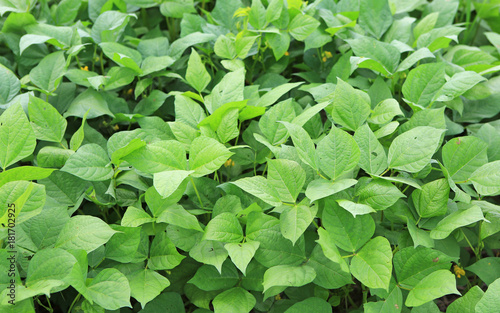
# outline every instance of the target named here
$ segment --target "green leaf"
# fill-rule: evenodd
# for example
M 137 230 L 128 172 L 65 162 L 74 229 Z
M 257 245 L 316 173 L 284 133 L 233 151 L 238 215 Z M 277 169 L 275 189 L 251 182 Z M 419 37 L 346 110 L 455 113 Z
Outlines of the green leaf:
M 50 176 L 55 169 L 48 169 L 39 167 L 29 166 L 20 166 L 1 172 L 0 175 L 0 187 L 5 184 L 12 181 L 24 180 L 28 181 L 33 180 L 41 180 Z
M 437 270 L 424 278 L 411 290 L 404 304 L 411 307 L 419 306 L 442 296 L 449 294 L 460 294 L 456 288 L 455 276 L 448 270 Z
M 473 286 L 466 294 L 452 302 L 447 309 L 447 313 L 476 313 L 475 309 L 476 305 L 484 295 L 484 291 L 478 286 Z
M 305 231 L 309 226 L 315 217 L 318 210 L 318 207 L 314 205 L 313 206 L 297 205 L 290 208 L 286 207 L 280 216 L 280 226 L 281 232 L 285 238 L 289 239 L 294 245 L 300 237 Z
M 360 281 L 366 286 L 370 288 L 379 288 L 388 290 L 392 271 L 392 250 L 389 241 L 383 237 L 376 237 L 367 242 L 363 247 L 352 259 L 350 267 L 352 275 Z
M 55 19 L 56 25 L 67 25 L 72 24 L 78 13 L 78 11 L 81 5 L 82 0 L 62 0 L 58 5 L 55 12 Z
M 229 37 L 222 35 L 217 38 L 217 39 L 214 45 L 214 51 L 216 55 L 222 58 L 229 59 L 234 59 L 236 56 L 236 52 L 235 43 Z
M 304 14 L 297 14 L 290 22 L 288 26 L 288 30 L 291 36 L 297 40 L 304 41 L 321 23 L 311 16 Z
M 338 128 L 333 127 L 327 136 L 322 139 L 317 146 L 317 154 L 319 158 L 319 164 L 320 168 L 330 179 L 334 180 L 351 171 L 354 170 L 360 159 L 360 150 L 353 137 L 346 132 Z
M 256 29 L 263 29 L 266 25 L 266 10 L 261 1 L 259 0 L 252 0 L 251 10 L 250 11 L 248 15 L 248 22 Z
M 280 31 L 279 33 L 266 33 L 265 38 L 266 38 L 266 42 L 272 50 L 274 56 L 276 60 L 280 60 L 285 54 L 289 48 L 290 44 L 290 36 L 288 32 L 284 31 Z
M 19 92 L 21 88 L 21 84 L 19 80 L 13 72 L 3 65 L 0 65 L 0 104 L 5 104 L 10 102 Z
M 149 269 L 145 269 L 140 271 L 139 271 L 132 275 L 129 280 L 131 292 L 131 296 L 133 297 L 141 303 L 141 307 L 144 308 L 146 304 L 158 296 L 164 289 L 170 285 L 169 280 L 157 272 Z
M 298 196 L 301 191 L 306 179 L 306 174 L 299 164 L 293 161 L 282 159 L 277 159 L 275 160 L 268 160 L 268 168 L 269 166 L 267 181 L 270 186 L 278 192 L 279 199 L 283 202 L 295 203 Z
M 72 136 L 70 140 L 70 149 L 74 151 L 78 150 L 83 142 L 85 136 L 84 132 L 85 124 L 87 117 L 90 111 L 90 109 L 84 114 L 81 125 L 78 129 Z
M 38 184 L 25 181 L 15 181 L 4 184 L 0 189 L 0 203 L 5 203 L 0 209 L 0 226 L 5 227 L 12 222 L 12 218 L 15 218 L 15 223 L 21 223 L 39 214 L 42 210 L 45 204 L 46 198 L 43 185 Z
M 272 145 L 278 145 L 284 142 L 287 138 L 288 133 L 286 127 L 277 121 L 288 122 L 292 122 L 296 116 L 295 111 L 293 107 L 291 99 L 287 99 L 289 100 L 282 101 L 272 107 L 260 118 L 259 123 L 259 127 L 262 132 L 268 140 Z
M 217 269 L 210 265 L 203 265 L 199 267 L 194 275 L 188 282 L 189 283 L 194 285 L 198 288 L 205 291 L 214 291 L 218 290 L 229 289 L 237 284 L 239 279 L 239 275 L 237 270 L 231 262 L 227 261 L 223 264 L 221 273 L 218 272 Z
M 223 242 L 236 243 L 240 242 L 243 238 L 243 231 L 241 226 L 237 218 L 234 214 L 227 212 L 216 215 L 207 225 L 202 240 L 211 240 Z
M 369 205 L 357 203 L 347 200 L 337 200 L 338 203 L 341 207 L 349 212 L 355 217 L 358 215 L 363 215 L 375 212 L 375 210 L 371 207 Z
M 496 279 L 500 278 L 500 259 L 493 257 L 488 257 L 481 259 L 464 269 L 472 272 L 478 276 L 482 281 L 488 285 L 492 284 Z
M 443 164 L 447 169 L 452 178 L 455 182 L 462 181 L 466 181 L 471 177 L 472 173 L 482 166 L 486 164 L 488 161 L 487 151 L 488 145 L 477 137 L 468 136 L 464 137 L 453 138 L 444 145 L 442 149 Z
M 162 233 L 156 235 L 152 241 L 148 263 L 148 267 L 154 270 L 169 270 L 174 268 L 178 266 L 185 257 L 178 252 L 175 246 L 165 232 L 160 232 Z
M 449 270 L 452 261 L 456 262 L 457 258 L 451 257 L 440 251 L 424 247 L 419 247 L 415 248 L 411 247 L 407 247 L 397 252 L 393 257 L 394 268 L 399 284 L 406 288 L 413 288 L 425 277 L 436 270 L 443 269 Z
M 260 242 L 259 249 L 256 251 L 255 258 L 258 262 L 267 267 L 270 267 L 282 264 L 298 265 L 302 263 L 306 260 L 304 249 L 304 241 L 300 238 L 298 244 L 292 245 L 291 241 L 284 238 L 281 233 L 278 219 L 260 212 L 251 212 L 248 217 L 246 230 L 247 238 L 251 240 Z
M 322 222 L 325 228 L 336 245 L 343 250 L 353 253 L 363 246 L 373 235 L 375 231 L 375 224 L 372 217 L 368 214 L 355 217 L 349 212 L 339 206 L 335 200 L 329 198 L 325 200 L 325 206 L 322 215 Z
M 403 84 L 402 91 L 405 98 L 413 103 L 423 106 L 429 105 L 433 100 L 435 96 L 445 84 L 444 69 L 444 63 L 430 63 L 428 64 L 423 64 L 410 71 L 407 78 Z
M 450 188 L 446 179 L 442 178 L 428 183 L 422 186 L 422 189 L 417 189 L 413 191 L 412 196 L 413 203 L 420 217 L 425 218 L 440 216 L 446 214 Z
M 429 58 L 435 58 L 434 54 L 427 48 L 424 47 L 414 52 L 401 62 L 397 70 L 397 72 L 401 72 L 406 70 L 413 66 L 416 63 L 421 60 Z
M 221 143 L 226 143 L 239 135 L 238 122 L 239 110 L 235 108 L 227 111 L 223 115 L 216 131 L 217 135 Z
M 447 216 L 439 222 L 435 228 L 431 232 L 431 238 L 436 239 L 443 239 L 449 236 L 451 232 L 458 228 L 477 222 L 484 219 L 483 213 L 479 206 L 473 206 L 467 209 L 457 211 Z
M 102 95 L 98 92 L 92 89 L 88 89 L 78 95 L 71 103 L 68 109 L 63 116 L 66 117 L 71 116 L 75 116 L 83 118 L 88 113 L 87 119 L 92 119 L 100 116 L 107 115 L 113 117 L 115 116 L 109 109 L 108 104 Z
M 485 196 L 490 195 L 496 195 L 500 193 L 500 161 L 496 161 L 485 164 L 476 170 L 471 174 L 470 179 L 478 193 Z
M 110 59 L 122 66 L 127 67 L 135 71 L 139 74 L 143 73 L 139 66 L 142 61 L 142 55 L 136 50 L 127 47 L 123 45 L 116 42 L 103 42 L 99 44 L 99 45 L 106 56 Z
M 261 176 L 255 176 L 253 177 L 243 178 L 236 181 L 230 183 L 235 185 L 265 202 L 273 206 L 277 206 L 281 205 L 278 192 L 268 183 L 267 179 Z
M 191 145 L 189 160 L 189 166 L 190 170 L 194 171 L 190 176 L 197 177 L 202 177 L 215 171 L 221 167 L 234 153 L 230 152 L 225 146 L 213 139 L 208 137 L 201 136 L 194 139 Z
M 26 287 L 33 288 L 42 284 L 49 284 L 53 281 L 57 281 L 64 285 L 73 268 L 77 261 L 73 255 L 63 249 L 53 248 L 48 248 L 37 252 L 30 261 L 26 281 Z
M 437 149 L 440 141 L 443 130 L 427 126 L 418 126 L 396 137 L 391 144 L 388 153 L 388 158 L 389 168 L 401 170 L 413 173 L 419 172 L 421 170 L 429 163 L 432 156 Z
M 180 142 L 173 140 L 166 140 L 164 141 L 156 141 L 136 150 L 125 156 L 122 159 L 126 161 L 139 170 L 146 173 L 158 173 L 163 171 L 184 170 L 187 168 L 187 164 L 186 155 L 184 147 Z
M 482 298 L 480 299 L 475 307 L 475 312 L 479 313 L 483 313 L 492 312 L 497 309 L 500 304 L 500 300 L 498 296 L 500 291 L 500 278 L 499 278 L 489 285 L 487 290 L 484 294 Z
M 139 76 L 143 77 L 152 73 L 164 70 L 175 62 L 175 61 L 176 60 L 169 56 L 148 56 L 142 61 L 141 65 L 142 74 Z M 133 65 L 135 73 L 141 73 L 140 71 L 138 71 Z
M 139 114 L 147 116 L 151 115 L 159 109 L 163 105 L 165 101 L 168 97 L 168 95 L 161 91 L 157 90 L 153 90 L 146 98 L 143 94 L 143 98 L 137 105 L 134 109 L 133 114 Z
M 457 73 L 451 77 L 449 81 L 446 82 L 435 96 L 435 101 L 450 101 L 463 94 L 479 83 L 486 80 L 485 78 L 475 72 L 471 71 L 465 71 Z
M 213 303 L 215 313 L 248 313 L 252 310 L 256 303 L 255 297 L 246 290 L 240 287 L 236 287 L 225 291 L 219 294 L 214 298 Z
M 194 259 L 199 262 L 215 266 L 220 274 L 222 270 L 222 265 L 228 256 L 228 252 L 224 247 L 223 243 L 216 241 L 207 240 L 203 240 L 198 243 L 189 251 L 189 255 Z
M 157 219 L 157 223 L 166 223 L 178 226 L 186 229 L 190 229 L 198 231 L 203 232 L 203 230 L 200 225 L 196 217 L 183 208 L 181 205 L 175 204 L 170 206 L 160 213 Z
M 417 24 L 413 30 L 413 34 L 416 41 L 417 40 L 419 36 L 432 30 L 436 24 L 439 14 L 439 12 L 434 12 L 427 15 Z
M 168 55 L 175 59 L 181 58 L 183 52 L 190 46 L 201 43 L 207 42 L 216 38 L 216 36 L 212 34 L 207 34 L 196 32 L 188 35 L 177 40 L 173 42 L 168 51 Z
M 322 249 L 320 245 L 316 245 L 313 250 L 309 259 L 308 264 L 315 269 L 317 275 L 313 283 L 321 287 L 328 289 L 336 289 L 346 285 L 352 283 L 351 275 L 349 271 L 345 262 L 340 264 L 333 261 L 325 256 Z M 343 269 L 344 265 L 347 270 Z
M 121 164 L 123 160 L 122 159 L 131 153 L 145 146 L 146 146 L 146 142 L 140 138 L 136 138 L 131 141 L 125 146 L 114 151 L 111 156 L 111 162 L 116 165 L 117 165 Z
M 136 252 L 138 251 L 139 245 L 141 242 L 141 229 L 139 228 L 119 226 L 117 225 L 111 225 L 112 229 L 119 233 L 114 234 L 107 243 L 105 252 L 106 258 L 117 261 L 123 263 L 127 263 L 131 262 L 136 259 Z
M 66 71 L 66 61 L 64 57 L 64 53 L 62 51 L 58 51 L 50 54 L 44 57 L 37 66 L 32 69 L 29 74 L 30 80 L 37 86 L 47 92 L 53 92 L 59 85 L 61 81 L 62 77 Z
M 153 184 L 158 193 L 163 197 L 161 198 L 166 198 L 170 196 L 179 189 L 184 189 L 185 191 L 186 186 L 185 182 L 186 178 L 193 174 L 195 171 L 175 170 L 169 170 L 153 174 Z
M 289 133 L 293 141 L 294 145 L 301 160 L 305 163 L 310 166 L 315 170 L 318 171 L 318 159 L 316 153 L 314 144 L 308 133 L 304 130 L 301 126 L 286 122 L 280 122 L 285 126 Z
M 378 0 L 374 1 L 370 0 L 360 0 L 360 6 L 359 17 L 358 22 L 361 27 L 375 37 L 379 39 L 392 24 L 392 16 L 388 0 Z M 377 18 L 372 18 L 377 15 Z
M 305 194 L 308 199 L 312 202 L 329 196 L 335 194 L 352 186 L 358 182 L 354 179 L 340 179 L 333 182 L 323 179 L 318 179 L 309 183 L 306 190 Z
M 386 209 L 396 203 L 397 200 L 405 196 L 400 190 L 391 183 L 387 181 L 380 179 L 374 179 L 368 183 L 368 184 L 357 190 L 355 195 L 358 196 L 358 201 L 359 203 L 368 205 L 372 208 L 378 211 Z
M 350 272 L 349 268 L 344 258 L 340 254 L 336 245 L 335 244 L 333 239 L 329 232 L 328 232 L 323 228 L 320 227 L 318 230 L 319 239 L 315 241 L 321 246 L 324 256 L 334 263 L 338 264 L 339 270 L 348 274 L 349 274 L 348 280 L 351 281 Z
M 285 311 L 285 313 L 328 313 L 332 312 L 332 306 L 327 302 L 323 299 L 316 297 L 311 297 L 299 302 L 294 304 Z
M 348 39 L 347 41 L 353 50 L 357 58 L 351 58 L 351 64 L 353 63 L 358 67 L 371 69 L 382 74 L 387 77 L 396 72 L 400 59 L 400 52 L 396 47 L 388 43 L 378 41 L 370 37 L 360 37 L 355 39 Z
M 270 1 L 266 11 L 266 23 L 270 23 L 278 19 L 279 19 L 283 9 L 283 2 L 280 0 L 272 0 Z
M 292 89 L 293 89 L 303 84 L 303 82 L 298 82 L 296 83 L 289 83 L 280 85 L 264 94 L 258 101 L 256 105 L 258 107 L 265 107 L 269 106 L 273 104 L 284 95 Z
M 264 292 L 268 290 L 273 287 L 299 287 L 307 284 L 311 282 L 315 279 L 316 275 L 315 269 L 310 266 L 306 265 L 297 266 L 287 265 L 279 265 L 269 268 L 264 274 L 263 284 L 264 288 Z
M 334 121 L 339 124 L 346 127 L 350 130 L 355 130 L 365 122 L 370 113 L 370 103 L 366 96 L 362 94 L 363 92 L 355 89 L 350 85 L 340 79 L 337 79 L 337 83 L 334 94 L 334 100 L 332 104 L 333 109 L 331 114 Z
M 81 196 L 89 186 L 91 184 L 83 180 L 65 172 L 55 171 L 47 178 L 39 181 L 39 183 L 45 185 L 46 193 L 50 198 L 56 199 L 59 204 L 66 206 L 71 206 L 75 205 Z
M 106 152 L 102 147 L 93 143 L 81 146 L 75 153 L 71 155 L 64 166 L 61 170 L 67 172 L 85 180 L 92 181 L 104 181 L 112 178 L 114 173 L 112 168 L 110 165 L 110 161 Z
M 89 293 L 91 300 L 95 302 L 105 309 L 108 310 L 116 310 L 122 307 L 130 307 L 131 309 L 130 298 L 131 292 L 128 279 L 121 272 L 114 268 L 106 268 L 99 272 L 87 286 L 88 295 Z
M 124 214 L 122 218 L 121 223 L 122 226 L 131 227 L 135 227 L 148 223 L 154 222 L 154 219 L 147 213 L 142 209 L 136 208 L 132 206 L 128 207 Z
M 11 106 L 0 115 L 0 140 L 3 146 L 0 150 L 0 165 L 4 171 L 9 166 L 22 159 L 31 155 L 35 149 L 36 143 L 36 138 L 31 126 L 20 104 L 15 104 Z
M 106 11 L 99 15 L 95 21 L 91 31 L 91 35 L 96 43 L 117 41 L 123 35 L 124 29 L 128 23 L 131 17 L 135 17 L 135 14 L 128 14 L 117 11 Z
M 371 114 L 368 122 L 375 124 L 382 125 L 386 124 L 392 120 L 395 116 L 402 116 L 404 115 L 402 111 L 398 102 L 394 99 L 385 99 L 376 105 Z
M 182 18 L 184 13 L 185 14 L 191 13 L 196 11 L 194 5 L 193 0 L 184 0 L 180 1 L 176 0 L 168 0 L 160 3 L 160 11 L 163 15 L 167 17 Z
M 419 228 L 415 225 L 413 220 L 407 218 L 406 217 L 408 230 L 413 241 L 414 245 L 415 248 L 419 246 L 422 246 L 431 248 L 435 245 L 434 241 L 430 236 L 430 232 L 424 230 Z
M 256 241 L 247 241 L 243 243 L 228 243 L 223 246 L 227 250 L 232 261 L 241 272 L 246 276 L 246 270 L 248 265 L 254 256 L 256 251 L 259 247 L 260 243 Z
M 191 126 L 196 129 L 198 124 L 203 121 L 207 117 L 202 107 L 198 103 L 184 95 L 176 95 L 175 100 L 175 112 L 176 120 Z
M 203 63 L 202 63 L 199 55 L 193 48 L 188 62 L 186 74 L 186 79 L 191 86 L 198 92 L 202 92 L 210 82 L 211 78 Z
M 244 109 L 248 100 L 240 101 L 226 103 L 218 107 L 210 116 L 206 117 L 196 124 L 195 128 L 206 125 L 210 126 L 213 131 L 217 131 L 220 127 L 225 115 L 236 109 L 237 113 L 238 112 Z
M 83 249 L 88 253 L 93 251 L 107 242 L 116 232 L 112 229 L 103 221 L 97 217 L 78 215 L 71 218 L 65 225 L 60 233 L 55 245 L 55 247 L 60 247 L 66 249 Z

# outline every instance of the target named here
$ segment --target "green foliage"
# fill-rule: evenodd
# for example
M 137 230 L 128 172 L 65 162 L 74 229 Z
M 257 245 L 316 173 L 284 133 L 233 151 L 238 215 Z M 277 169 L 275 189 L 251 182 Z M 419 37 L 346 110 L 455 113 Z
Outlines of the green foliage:
M 500 306 L 500 77 L 500 46 L 499 1 L 423 0 L 198 0 L 62 0 L 0 0 L 0 273 L 0 312 L 24 313 L 45 312 L 237 313 L 420 312 L 496 312 Z M 15 306 L 9 303 L 15 290 Z

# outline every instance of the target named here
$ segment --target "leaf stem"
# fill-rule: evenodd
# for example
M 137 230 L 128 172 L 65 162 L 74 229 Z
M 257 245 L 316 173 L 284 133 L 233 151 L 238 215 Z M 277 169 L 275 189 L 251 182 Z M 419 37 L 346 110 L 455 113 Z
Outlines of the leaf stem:
M 53 312 L 54 311 L 50 308 L 46 306 L 42 303 L 38 297 L 37 296 L 36 300 L 39 305 L 44 308 L 49 312 Z
M 402 289 L 410 291 L 413 290 L 402 286 L 399 284 L 397 284 L 397 288 L 398 286 L 401 290 Z
M 71 304 L 69 309 L 68 312 L 69 313 L 71 313 L 74 306 L 80 298 L 81 296 L 80 292 L 75 298 Z
M 315 220 L 313 218 L 312 222 L 314 226 L 318 229 L 319 229 L 319 227 Z
M 190 179 L 196 194 L 201 207 L 202 209 L 204 206 L 202 200 L 196 186 L 194 181 L 192 177 L 190 177 Z
M 476 250 L 471 243 L 463 230 L 464 229 L 460 229 L 463 235 L 469 246 L 476 256 L 477 259 L 479 259 L 479 256 Z

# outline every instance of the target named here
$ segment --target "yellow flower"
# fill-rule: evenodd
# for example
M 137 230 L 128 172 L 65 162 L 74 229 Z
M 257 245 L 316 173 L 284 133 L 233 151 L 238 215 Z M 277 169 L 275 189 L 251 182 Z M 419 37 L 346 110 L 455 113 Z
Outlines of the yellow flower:
M 131 87 L 128 91 L 127 89 L 127 93 L 126 91 L 127 95 L 131 95 L 133 93 L 133 89 Z
M 80 70 L 89 71 L 88 66 L 85 66 L 80 68 L 82 69 Z
M 328 61 L 326 60 L 333 57 L 333 56 L 331 52 L 329 51 L 324 51 L 321 56 L 322 56 L 322 61 L 324 62 Z
M 290 54 L 287 50 L 284 54 L 285 56 L 289 56 Z
M 235 165 L 235 162 L 233 160 L 229 159 L 224 163 L 225 168 L 226 167 L 231 167 Z
M 453 269 L 454 272 L 457 277 L 458 278 L 462 278 L 460 277 L 465 275 L 465 273 L 464 269 L 458 266 L 459 265 L 455 265 L 454 264 Z

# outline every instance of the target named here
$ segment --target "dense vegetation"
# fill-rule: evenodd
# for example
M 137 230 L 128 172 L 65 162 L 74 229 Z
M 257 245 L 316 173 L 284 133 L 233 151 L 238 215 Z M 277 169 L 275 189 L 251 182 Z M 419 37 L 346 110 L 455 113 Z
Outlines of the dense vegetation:
M 320 0 L 305 2 L 298 0 L 0 0 L 0 239 L 0 312 L 34 312 L 249 313 L 408 312 L 493 313 L 500 307 L 500 25 L 500 0 Z

